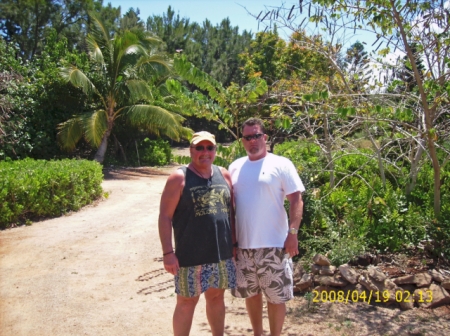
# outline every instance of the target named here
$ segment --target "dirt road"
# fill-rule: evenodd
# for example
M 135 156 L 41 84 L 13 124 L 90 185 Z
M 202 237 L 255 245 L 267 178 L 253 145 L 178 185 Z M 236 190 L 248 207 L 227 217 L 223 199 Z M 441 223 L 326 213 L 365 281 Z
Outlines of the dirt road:
M 108 174 L 103 183 L 104 190 L 109 196 L 93 205 L 66 216 L 34 223 L 32 226 L 9 229 L 0 232 L 0 335 L 109 335 L 171 335 L 171 321 L 175 300 L 172 277 L 163 270 L 157 224 L 160 195 L 169 173 L 172 169 L 146 169 L 124 170 Z M 418 330 L 423 334 L 444 335 L 450 333 L 447 311 L 442 311 L 441 316 L 431 311 L 421 312 L 422 320 L 417 319 L 417 313 L 402 312 L 390 309 L 352 305 L 320 305 L 313 310 L 307 308 L 306 299 L 297 298 L 288 304 L 288 315 L 283 335 L 402 335 L 407 325 L 409 333 Z M 251 335 L 244 302 L 226 293 L 227 316 L 226 321 L 226 335 Z M 202 297 L 197 307 L 191 335 L 210 335 L 205 313 L 205 305 Z
M 103 184 L 104 191 L 110 194 L 108 198 L 71 215 L 35 223 L 31 226 L 14 228 L 0 232 L 0 335 L 169 335 L 171 331 L 171 319 L 175 301 L 172 276 L 162 269 L 161 250 L 158 236 L 157 223 L 160 196 L 168 174 L 168 169 L 152 170 L 123 171 L 118 174 L 109 174 Z M 205 316 L 204 300 L 198 304 L 191 335 L 209 335 L 209 330 Z M 244 314 L 244 307 L 240 301 L 238 305 L 234 304 L 229 316 Z M 234 299 L 227 297 L 227 306 Z

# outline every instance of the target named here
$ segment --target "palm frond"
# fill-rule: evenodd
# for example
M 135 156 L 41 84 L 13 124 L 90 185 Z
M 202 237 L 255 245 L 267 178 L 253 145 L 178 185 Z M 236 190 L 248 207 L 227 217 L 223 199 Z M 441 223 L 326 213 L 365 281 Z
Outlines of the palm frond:
M 140 58 L 136 65 L 140 69 L 141 69 L 146 73 L 150 75 L 156 74 L 160 75 L 170 71 L 172 67 L 172 61 L 168 60 L 164 55 L 158 54 L 150 54 Z
M 171 103 L 163 101 L 161 103 L 162 107 L 169 111 L 174 112 L 178 114 L 183 114 L 183 112 L 182 108 L 179 104 Z
M 112 39 L 104 23 L 100 17 L 94 12 L 90 11 L 89 14 L 92 23 L 90 31 L 87 38 L 88 46 L 91 55 L 96 61 L 100 61 L 102 64 L 111 65 L 113 62 L 113 48 Z M 101 57 L 100 59 L 99 51 L 101 51 Z
M 152 94 L 150 89 L 148 85 L 145 81 L 141 80 L 137 80 L 131 79 L 133 80 L 128 80 L 124 83 L 128 89 L 129 97 L 130 101 L 134 103 L 142 99 L 152 99 Z
M 116 60 L 117 61 L 116 72 L 118 74 L 122 73 L 126 69 L 130 67 L 135 67 L 141 57 L 146 54 L 145 49 L 141 46 L 137 44 L 134 44 L 129 46 L 125 49 L 121 51 Z
M 96 62 L 103 65 L 105 64 L 105 60 L 104 59 L 103 54 L 97 40 L 92 35 L 88 35 L 86 39 L 91 58 Z
M 187 127 L 182 127 L 180 131 L 180 134 L 181 138 L 185 139 L 189 139 L 190 140 L 194 132 L 193 130 Z
M 155 46 L 162 43 L 162 40 L 156 36 L 152 35 L 148 35 L 143 39 L 147 44 L 147 48 Z
M 158 106 L 148 105 L 133 105 L 125 110 L 124 113 L 133 125 L 141 127 L 155 134 L 164 134 L 175 140 L 180 140 L 186 133 L 181 123 L 184 119 L 183 117 Z
M 59 143 L 63 149 L 70 151 L 74 149 L 76 145 L 81 138 L 83 134 L 83 128 L 82 124 L 81 117 L 75 117 L 70 119 L 65 122 L 58 124 L 57 129 L 58 128 L 57 138 Z
M 169 90 L 167 86 L 166 81 L 158 86 L 158 90 L 162 97 L 167 98 L 175 98 Z
M 60 71 L 61 76 L 68 82 L 69 82 L 77 88 L 81 88 L 84 93 L 89 95 L 96 90 L 95 86 L 93 84 L 87 76 L 79 69 L 76 66 L 71 65 L 61 68 Z
M 126 49 L 134 45 L 138 42 L 134 35 L 130 34 L 130 32 L 126 31 L 122 35 L 116 36 L 116 37 L 113 42 L 114 48 L 114 59 L 115 63 L 119 64 L 121 59 L 122 58 L 124 54 Z
M 100 146 L 103 136 L 107 130 L 108 127 L 107 122 L 107 118 L 105 110 L 97 110 L 90 114 L 85 114 L 83 117 L 84 134 L 87 141 L 96 147 Z
M 154 49 L 158 47 L 158 45 L 162 44 L 163 42 L 159 37 L 148 31 L 143 30 L 139 29 L 132 29 L 131 31 L 137 36 L 139 40 L 141 45 L 142 45 L 147 49 Z

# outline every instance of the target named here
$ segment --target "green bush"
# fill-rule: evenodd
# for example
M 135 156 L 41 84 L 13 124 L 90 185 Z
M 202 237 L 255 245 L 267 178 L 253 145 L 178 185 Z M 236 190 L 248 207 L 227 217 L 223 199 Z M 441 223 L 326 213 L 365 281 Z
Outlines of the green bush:
M 301 177 L 302 181 L 307 189 L 311 189 L 322 185 L 325 181 L 326 176 L 323 168 L 325 165 L 321 152 L 320 147 L 316 144 L 305 141 L 288 141 L 281 144 L 276 145 L 274 149 L 274 154 L 286 157 L 292 161 L 296 167 L 300 177 Z
M 153 166 L 161 166 L 166 165 L 170 163 L 172 158 L 172 153 L 170 145 L 168 141 L 160 139 L 152 140 L 146 138 L 141 142 L 139 151 L 141 156 L 140 160 L 142 165 Z
M 72 210 L 76 210 L 98 198 L 102 192 L 101 184 L 103 176 L 101 165 L 93 161 L 64 159 L 59 161 L 52 161 L 25 159 L 18 161 L 6 161 L 0 162 L 0 228 L 6 228 L 17 222 L 37 218 L 58 216 Z
M 325 253 L 335 263 L 349 261 L 353 255 L 366 250 L 399 251 L 408 246 L 415 246 L 422 240 L 432 233 L 426 224 L 430 222 L 432 206 L 429 193 L 431 181 L 425 179 L 425 175 L 419 174 L 417 190 L 409 199 L 405 194 L 404 173 L 386 170 L 388 177 L 383 185 L 378 164 L 370 149 L 363 149 L 358 152 L 337 153 L 334 160 L 335 186 L 330 186 L 330 173 L 326 166 L 326 161 L 318 146 L 305 141 L 291 142 L 275 146 L 275 153 L 287 157 L 293 161 L 306 188 L 303 197 L 304 201 L 303 228 L 299 235 L 300 241 L 299 246 L 305 258 L 311 257 L 316 253 Z M 442 200 L 447 199 L 447 189 L 443 188 Z M 422 189 L 426 191 L 421 198 L 417 197 Z
M 450 260 L 450 221 L 449 217 L 445 217 L 447 218 L 440 221 L 436 221 L 430 222 L 427 228 L 428 234 L 428 238 L 430 239 L 432 248 L 431 251 L 434 256 L 440 259 L 446 260 L 446 261 Z

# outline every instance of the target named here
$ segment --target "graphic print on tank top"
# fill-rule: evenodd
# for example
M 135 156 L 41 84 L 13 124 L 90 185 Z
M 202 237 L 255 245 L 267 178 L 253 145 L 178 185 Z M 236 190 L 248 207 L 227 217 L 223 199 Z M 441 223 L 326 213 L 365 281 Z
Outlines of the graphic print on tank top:
M 229 209 L 227 206 L 227 200 L 229 197 L 229 191 L 226 185 L 214 185 L 210 187 L 204 186 L 199 186 L 191 188 L 190 191 L 193 203 L 194 203 L 194 209 L 195 217 L 199 217 L 212 214 L 216 215 L 220 213 L 228 213 Z

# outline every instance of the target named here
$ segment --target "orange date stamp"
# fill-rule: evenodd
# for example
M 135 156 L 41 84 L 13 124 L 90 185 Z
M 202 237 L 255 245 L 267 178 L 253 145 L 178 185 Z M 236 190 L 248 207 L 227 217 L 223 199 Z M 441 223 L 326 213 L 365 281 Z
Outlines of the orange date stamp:
M 388 290 L 380 291 L 374 291 L 370 290 L 368 293 L 365 291 L 360 292 L 357 290 L 352 291 L 348 290 L 346 292 L 342 290 L 338 291 L 333 290 L 329 291 L 321 291 L 313 290 L 313 303 L 337 302 L 346 304 L 350 302 L 356 303 L 357 302 L 365 302 L 369 304 L 372 302 L 388 302 L 391 298 L 391 294 Z M 428 290 L 423 291 L 419 290 L 414 293 L 404 290 L 404 291 L 395 291 L 395 300 L 397 303 L 408 302 L 425 302 L 429 303 L 433 301 L 432 291 Z

